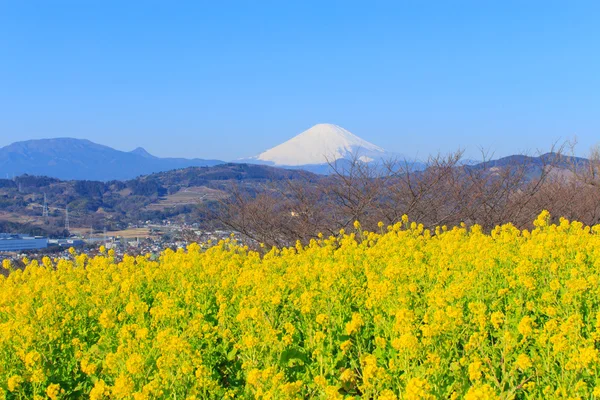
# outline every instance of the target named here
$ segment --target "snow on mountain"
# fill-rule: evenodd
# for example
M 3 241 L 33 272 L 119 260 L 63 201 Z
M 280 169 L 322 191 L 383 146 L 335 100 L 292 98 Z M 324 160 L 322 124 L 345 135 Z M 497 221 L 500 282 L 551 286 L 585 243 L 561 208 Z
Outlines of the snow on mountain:
M 386 153 L 382 148 L 366 141 L 339 126 L 332 124 L 318 124 L 289 140 L 258 155 L 253 160 L 280 166 L 298 166 L 323 164 L 342 159 L 351 159 L 356 157 L 364 162 L 368 162 L 385 157 Z

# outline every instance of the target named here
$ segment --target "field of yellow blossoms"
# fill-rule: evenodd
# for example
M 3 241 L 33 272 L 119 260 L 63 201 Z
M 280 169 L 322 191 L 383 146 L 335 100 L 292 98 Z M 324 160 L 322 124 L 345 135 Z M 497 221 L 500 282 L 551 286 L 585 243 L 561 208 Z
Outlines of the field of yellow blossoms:
M 127 257 L 116 263 L 111 252 L 92 258 L 74 253 L 71 260 L 30 262 L 25 270 L 16 270 L 6 261 L 3 266 L 11 271 L 8 277 L 0 277 L 0 398 L 21 399 L 63 398 L 128 399 L 316 398 L 321 399 L 363 398 L 382 399 L 587 399 L 600 397 L 599 345 L 600 337 L 600 228 L 563 220 L 551 226 L 546 211 L 537 218 L 534 231 L 521 231 L 508 224 L 485 234 L 477 227 L 440 228 L 431 232 L 407 219 L 378 233 L 362 231 L 358 222 L 351 233 L 315 240 L 306 246 L 255 253 L 229 239 L 212 246 L 190 245 L 186 251 L 165 251 L 157 262 L 145 257 Z

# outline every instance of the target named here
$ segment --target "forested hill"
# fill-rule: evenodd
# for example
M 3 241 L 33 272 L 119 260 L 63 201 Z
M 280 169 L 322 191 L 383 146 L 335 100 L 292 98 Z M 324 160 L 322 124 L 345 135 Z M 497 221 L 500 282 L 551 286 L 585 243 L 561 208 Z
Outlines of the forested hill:
M 10 179 L 0 179 L 0 231 L 14 231 L 22 229 L 28 232 L 40 233 L 45 230 L 51 233 L 61 232 L 64 225 L 65 211 L 68 207 L 72 226 L 78 226 L 117 229 L 139 221 L 168 219 L 192 221 L 202 220 L 207 204 L 227 197 L 235 187 L 253 194 L 259 188 L 269 184 L 302 178 L 307 181 L 323 179 L 322 177 L 304 171 L 284 169 L 258 165 L 236 164 L 223 164 L 210 167 L 193 167 L 152 174 L 125 181 L 111 181 L 107 182 L 83 180 L 64 181 L 54 178 L 25 175 Z M 42 218 L 44 194 L 49 208 L 49 219 Z
M 561 156 L 550 153 L 539 157 L 514 156 L 482 163 L 464 165 L 456 158 L 434 160 L 426 170 L 414 172 L 400 163 L 393 169 L 381 171 L 359 163 L 341 171 L 350 175 L 319 175 L 300 170 L 291 170 L 261 165 L 231 163 L 208 167 L 193 167 L 156 173 L 124 181 L 61 180 L 54 178 L 25 175 L 10 179 L 0 179 L 0 231 L 39 233 L 43 230 L 50 232 L 62 232 L 68 208 L 72 228 L 120 229 L 132 224 L 163 221 L 211 224 L 217 220 L 213 212 L 219 204 L 235 202 L 227 220 L 238 219 L 239 231 L 253 221 L 263 222 L 265 214 L 280 215 L 280 225 L 292 215 L 303 217 L 290 220 L 292 224 L 306 223 L 306 233 L 330 227 L 325 222 L 332 218 L 331 226 L 344 226 L 355 220 L 392 220 L 405 213 L 418 215 L 422 221 L 449 207 L 453 219 L 479 222 L 486 226 L 507 221 L 503 210 L 513 210 L 507 206 L 528 192 L 527 198 L 540 200 L 534 208 L 551 207 L 543 201 L 544 197 L 557 198 L 550 190 L 559 183 L 574 186 L 566 192 L 588 196 L 580 201 L 566 201 L 564 207 L 557 208 L 560 215 L 579 215 L 587 210 L 572 210 L 573 207 L 589 203 L 596 204 L 594 195 L 589 193 L 585 172 L 590 169 L 573 167 L 590 165 L 588 160 Z M 43 218 L 44 195 L 47 201 L 50 216 Z M 585 174 L 573 180 L 573 171 L 578 169 Z M 539 185 L 535 182 L 549 180 L 553 185 Z M 491 219 L 489 207 L 500 215 Z M 390 215 L 380 215 L 382 209 L 392 210 Z M 262 227 L 269 232 L 274 228 L 270 223 Z M 477 204 L 471 204 L 474 197 Z

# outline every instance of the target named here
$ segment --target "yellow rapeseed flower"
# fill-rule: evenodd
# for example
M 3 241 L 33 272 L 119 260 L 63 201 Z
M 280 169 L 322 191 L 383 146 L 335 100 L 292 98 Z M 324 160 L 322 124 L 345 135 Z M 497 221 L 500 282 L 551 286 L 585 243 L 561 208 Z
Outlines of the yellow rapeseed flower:
M 561 219 L 557 225 L 546 211 L 540 215 L 530 231 L 506 224 L 487 232 L 479 226 L 427 227 L 405 216 L 387 229 L 356 232 L 317 236 L 307 244 L 297 243 L 291 248 L 253 249 L 230 237 L 218 243 L 192 245 L 176 250 L 167 249 L 156 257 L 125 255 L 116 259 L 113 249 L 93 256 L 74 253 L 66 258 L 23 260 L 26 267 L 17 269 L 4 259 L 2 267 L 9 270 L 0 279 L 0 398 L 60 398 L 70 395 L 67 388 L 82 388 L 81 397 L 93 399 L 126 398 L 145 400 L 160 398 L 318 398 L 337 399 L 359 395 L 374 399 L 412 399 L 579 398 L 600 397 L 600 390 L 593 386 L 599 360 L 600 314 L 593 306 L 600 303 L 600 228 Z M 499 369 L 503 385 L 497 385 Z
M 46 395 L 52 400 L 56 400 L 58 397 L 60 393 L 60 385 L 58 384 L 50 384 L 46 389 Z

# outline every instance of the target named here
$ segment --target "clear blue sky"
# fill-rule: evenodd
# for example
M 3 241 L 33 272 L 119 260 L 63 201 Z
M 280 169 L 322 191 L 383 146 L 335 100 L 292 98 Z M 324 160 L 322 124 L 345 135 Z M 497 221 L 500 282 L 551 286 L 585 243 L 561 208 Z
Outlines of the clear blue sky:
M 0 146 L 19 140 L 49 137 L 82 137 L 126 151 L 141 145 L 155 155 L 230 159 L 254 155 L 287 139 L 318 122 L 335 123 L 388 150 L 414 156 L 466 147 L 468 156 L 476 156 L 479 146 L 494 151 L 497 156 L 549 148 L 553 142 L 578 137 L 580 154 L 600 139 L 600 1 L 395 1 L 391 2 L 261 1 L 36 1 L 10 0 L 0 1 Z

